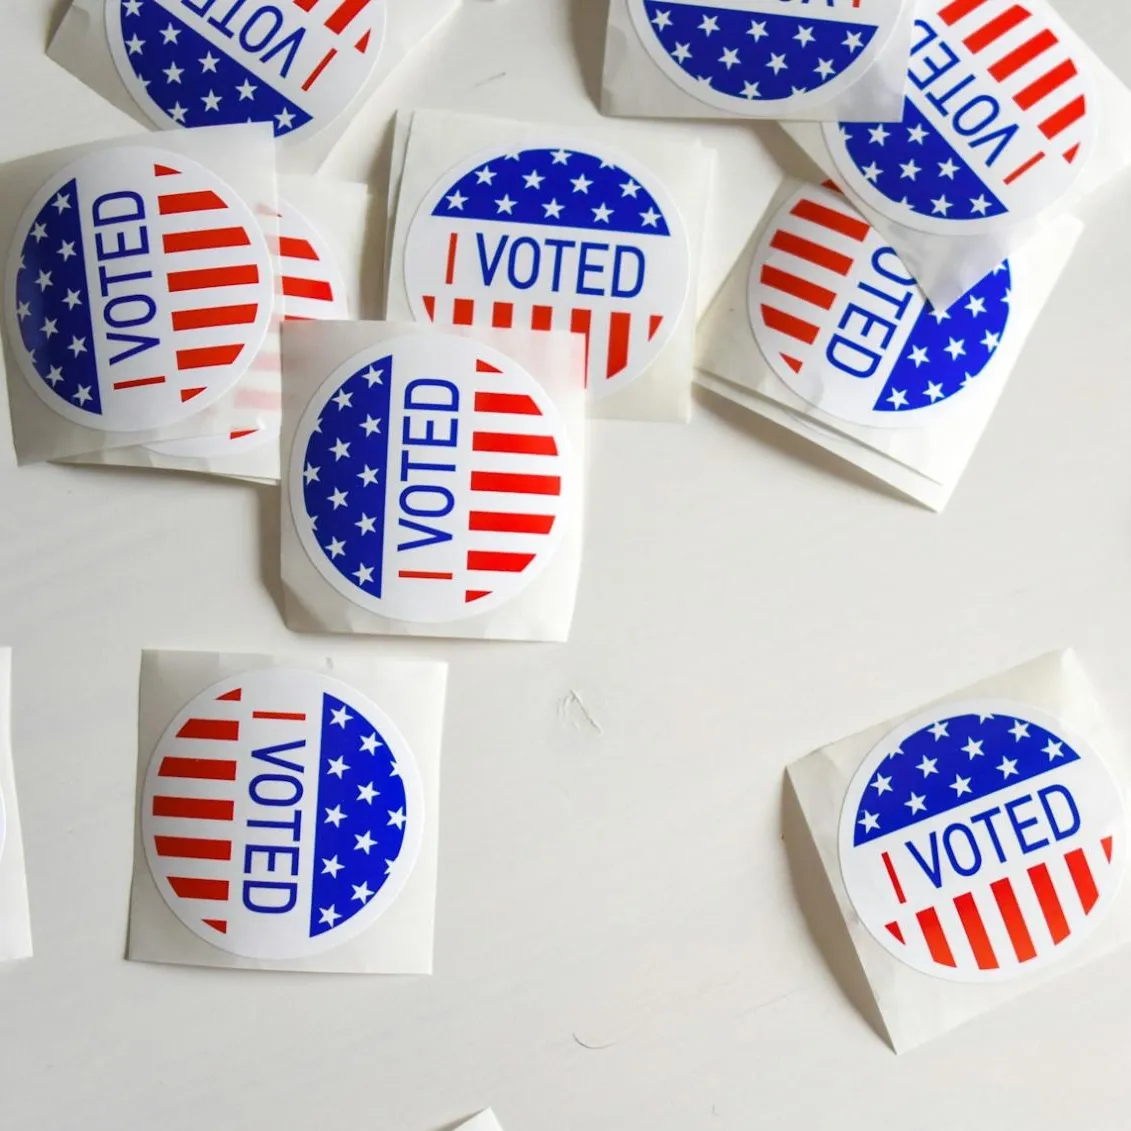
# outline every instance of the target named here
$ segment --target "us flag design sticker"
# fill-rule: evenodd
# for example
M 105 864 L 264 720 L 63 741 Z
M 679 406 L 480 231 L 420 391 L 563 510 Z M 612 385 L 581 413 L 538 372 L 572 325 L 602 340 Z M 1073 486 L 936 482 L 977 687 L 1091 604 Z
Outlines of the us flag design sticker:
M 1068 192 L 1093 150 L 1097 133 L 1097 103 L 1086 61 L 1072 56 L 1062 26 L 1043 1 L 1026 6 L 1006 0 L 919 0 L 903 115 L 901 122 L 826 125 L 824 134 L 837 167 L 853 191 L 888 218 L 925 232 L 958 234 L 988 230 L 1036 216 L 1052 207 Z
M 797 191 L 772 220 L 755 256 L 750 275 L 748 297 L 750 319 L 759 348 L 778 376 L 798 395 L 829 414 L 864 425 L 905 427 L 929 423 L 973 381 L 989 379 L 988 371 L 1009 328 L 1013 278 L 1009 263 L 1000 265 L 948 309 L 938 310 L 928 301 L 894 250 L 835 190 L 810 186 Z
M 992 700 L 948 704 L 899 727 L 873 750 L 853 779 L 841 817 L 838 848 L 842 875 L 850 899 L 863 924 L 888 952 L 925 974 L 962 981 L 993 981 L 1014 977 L 1052 962 L 1091 933 L 1111 905 L 1122 877 L 1125 855 L 1125 821 L 1119 789 L 1098 757 L 1054 719 L 1028 707 Z
M 709 4 L 679 0 L 629 0 L 629 11 L 645 49 L 668 78 L 687 93 L 711 106 L 739 114 L 766 115 L 783 108 L 793 111 L 824 102 L 857 81 L 873 63 L 897 25 L 905 0 L 718 0 Z
M 554 404 L 533 378 L 512 360 L 473 341 L 425 331 L 384 343 L 349 360 L 323 385 L 306 410 L 296 433 L 289 476 L 292 512 L 299 537 L 311 561 L 331 587 L 359 606 L 394 620 L 435 623 L 475 616 L 510 601 L 543 569 L 558 546 L 572 501 L 573 475 L 564 429 Z
M 405 278 L 414 317 L 440 326 L 457 325 L 568 331 L 585 335 L 587 346 L 587 384 L 596 397 L 611 393 L 637 378 L 659 354 L 673 333 L 685 305 L 690 283 L 689 245 L 678 210 L 661 187 L 642 169 L 629 167 L 622 159 L 558 146 L 479 155 L 445 177 L 425 199 L 410 229 L 405 252 Z
M 140 431 L 180 422 L 220 399 L 243 374 L 262 347 L 273 312 L 272 267 L 266 242 L 251 212 L 234 191 L 205 168 L 179 155 L 141 147 L 91 154 L 56 175 L 39 192 L 20 221 L 8 268 L 6 310 L 15 352 L 31 388 L 49 407 L 75 424 L 106 431 Z
M 269 122 L 277 137 L 310 136 L 344 111 L 365 85 L 376 63 L 385 33 L 385 0 L 141 0 L 106 0 L 107 33 L 115 64 L 128 90 L 145 113 L 162 128 Z
M 296 959 L 337 947 L 370 927 L 395 900 L 410 876 L 419 851 L 424 820 L 422 783 L 411 752 L 388 715 L 353 689 L 327 676 L 287 669 L 263 669 L 212 686 L 187 705 L 168 727 L 150 762 L 143 791 L 141 825 L 147 862 L 165 902 L 189 930 L 218 948 L 245 958 Z

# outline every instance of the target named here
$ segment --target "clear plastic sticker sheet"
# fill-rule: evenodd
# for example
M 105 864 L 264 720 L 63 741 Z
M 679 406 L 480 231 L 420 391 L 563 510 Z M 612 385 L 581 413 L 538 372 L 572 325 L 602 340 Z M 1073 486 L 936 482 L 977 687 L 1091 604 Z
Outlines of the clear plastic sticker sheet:
M 901 257 L 834 186 L 786 181 L 701 325 L 697 381 L 704 387 L 795 432 L 931 509 L 942 510 L 957 486 L 1032 330 L 1076 244 L 1082 225 L 1062 215 L 1004 262 L 996 265 L 948 309 L 932 306 Z
M 714 151 L 696 143 L 658 142 L 632 126 L 561 127 L 429 110 L 398 117 L 390 180 L 391 212 L 386 318 L 502 331 L 573 332 L 585 340 L 589 416 L 681 423 L 689 419 L 698 283 L 706 211 L 714 165 Z
M 281 544 L 285 621 L 296 631 L 550 641 L 567 640 L 576 599 L 582 551 L 585 466 L 584 347 L 578 334 L 441 330 L 409 323 L 306 323 L 286 327 Z
M 787 124 L 783 127 L 897 250 L 933 303 L 946 308 L 1062 213 L 1079 211 L 1087 196 L 1123 172 L 1131 161 L 1131 93 L 1044 0 L 1021 6 L 1002 0 L 914 0 L 913 38 L 902 112 L 890 120 Z
M 14 445 L 21 464 L 137 445 L 220 434 L 241 427 L 240 391 L 267 381 L 278 386 L 278 332 L 272 249 L 278 238 L 274 147 L 266 127 L 246 125 L 122 138 L 43 154 L 4 166 L 0 192 L 0 243 L 4 256 L 3 312 L 0 316 Z
M 370 199 L 365 185 L 295 174 L 279 176 L 278 240 L 274 247 L 277 321 L 347 319 L 365 315 L 373 299 L 365 293 L 365 280 L 379 265 L 367 261 L 374 256 L 372 242 L 366 238 Z M 223 434 L 90 453 L 69 462 L 174 470 L 274 484 L 279 480 L 279 434 L 281 418 L 280 356 L 264 353 L 254 363 L 248 380 L 236 392 L 236 407 L 241 414 L 236 426 Z
M 19 809 L 17 803 L 11 744 L 11 650 L 0 647 L 0 962 L 32 957 L 32 937 Z
M 440 759 L 447 667 L 416 661 L 316 659 L 204 653 L 148 652 L 142 656 L 139 725 L 137 830 L 127 958 L 131 960 L 241 969 L 428 975 L 432 969 L 438 845 Z
M 1086 965 L 1131 941 L 1131 896 L 1123 876 L 1126 860 L 1128 765 L 1125 737 L 1113 731 L 1076 656 L 1069 650 L 1042 657 L 817 751 L 789 767 L 787 777 L 865 976 L 894 1050 L 902 1053 L 1062 974 Z
M 458 8 L 460 0 L 317 0 L 280 4 L 240 0 L 73 0 L 48 48 L 49 55 L 103 97 L 145 125 L 160 129 L 191 128 L 251 121 L 265 123 L 279 142 L 279 166 L 289 171 L 311 173 L 320 167 L 356 112 L 411 52 Z
M 611 0 L 608 17 L 601 108 L 608 115 L 631 117 L 757 119 L 825 121 L 890 120 L 899 117 L 911 38 L 912 0 L 831 0 L 818 6 L 806 0 Z

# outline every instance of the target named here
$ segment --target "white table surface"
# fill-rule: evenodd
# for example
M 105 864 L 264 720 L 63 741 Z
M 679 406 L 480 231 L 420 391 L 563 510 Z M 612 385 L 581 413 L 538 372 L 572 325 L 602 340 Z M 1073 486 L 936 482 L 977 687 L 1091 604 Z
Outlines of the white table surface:
M 1106 960 L 903 1058 L 892 1055 L 838 987 L 799 914 L 779 838 L 782 766 L 813 747 L 1037 653 L 1074 642 L 1118 721 L 1131 735 L 1131 382 L 1128 370 L 1131 242 L 1126 185 L 1094 203 L 1088 231 L 947 513 L 938 517 L 873 490 L 797 441 L 704 402 L 690 428 L 604 424 L 593 429 L 588 552 L 573 640 L 567 647 L 426 644 L 291 637 L 275 607 L 277 518 L 271 491 L 176 477 L 47 466 L 0 468 L 0 640 L 14 647 L 14 743 L 28 861 L 36 957 L 0 970 L 0 1126 L 6 1131 L 433 1131 L 492 1103 L 506 1131 L 693 1131 L 700 1128 L 1123 1129 L 1130 1124 L 1131 954 Z M 436 975 L 423 980 L 236 974 L 123 962 L 132 840 L 137 666 L 141 647 L 433 655 L 453 662 L 444 764 Z M 375 110 L 351 129 L 344 174 L 376 171 L 389 108 L 424 104 L 581 122 L 594 119 L 604 0 L 473 0 L 394 81 Z M 64 0 L 4 0 L 0 7 L 0 160 L 137 128 L 41 55 Z M 765 159 L 751 128 L 654 125 L 717 143 L 725 183 L 712 224 L 710 277 L 715 281 L 754 223 L 760 203 L 746 186 Z M 1061 0 L 1060 8 L 1124 80 L 1131 79 L 1131 26 L 1123 0 Z

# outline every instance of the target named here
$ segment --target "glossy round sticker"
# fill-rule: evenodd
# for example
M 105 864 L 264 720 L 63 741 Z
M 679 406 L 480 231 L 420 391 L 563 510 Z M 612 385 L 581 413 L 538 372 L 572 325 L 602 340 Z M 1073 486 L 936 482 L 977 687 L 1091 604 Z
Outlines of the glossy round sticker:
M 676 205 L 648 172 L 616 156 L 555 146 L 479 154 L 448 174 L 425 198 L 411 226 L 405 251 L 405 281 L 415 319 L 438 324 L 570 331 L 586 335 L 588 387 L 597 397 L 616 391 L 643 373 L 672 337 L 687 299 L 690 281 L 689 243 Z
M 298 959 L 337 947 L 372 926 L 403 889 L 418 857 L 425 817 L 421 779 L 412 754 L 392 720 L 376 705 L 341 681 L 309 672 L 285 669 L 251 671 L 212 686 L 187 704 L 171 723 L 151 757 L 142 798 L 142 839 L 151 874 L 166 903 L 189 930 L 218 948 L 251 959 Z
M 1049 964 L 1089 935 L 1114 902 L 1125 861 L 1125 821 L 1120 790 L 1096 754 L 1055 719 L 1031 708 L 996 700 L 948 703 L 902 724 L 873 749 L 853 779 L 841 814 L 839 844 L 840 869 L 851 904 L 866 928 L 888 952 L 922 973 L 963 982 L 1000 981 Z
M 1034 12 L 1005 0 L 920 0 L 901 122 L 826 124 L 824 136 L 844 182 L 868 204 L 892 220 L 927 233 L 962 234 L 990 230 L 1035 217 L 1056 205 L 1073 185 L 1096 145 L 1098 109 L 1087 59 L 1066 44 L 1064 27 L 1045 4 Z
M 332 252 L 313 224 L 293 204 L 280 200 L 279 224 L 280 230 L 276 259 L 283 304 L 283 321 L 349 319 L 348 288 Z M 281 396 L 279 390 L 280 356 L 265 356 L 265 350 L 253 362 L 251 373 L 262 380 L 244 381 L 234 394 L 233 405 L 244 419 L 226 435 L 191 438 L 146 445 L 152 451 L 167 456 L 209 459 L 237 455 L 262 445 L 278 437 L 281 420 Z
M 362 90 L 375 66 L 385 34 L 386 0 L 179 0 L 106 0 L 106 26 L 111 52 L 121 78 L 141 110 L 163 128 L 270 122 L 276 137 L 310 136 L 340 115 Z
M 426 331 L 382 343 L 350 359 L 327 380 L 305 410 L 294 441 L 289 477 L 292 514 L 301 541 L 314 566 L 334 589 L 360 607 L 394 620 L 433 623 L 463 619 L 501 606 L 519 594 L 549 561 L 560 541 L 575 484 L 564 428 L 555 406 L 537 382 L 514 361 L 471 340 Z
M 222 397 L 248 368 L 263 343 L 272 313 L 272 267 L 266 242 L 249 208 L 232 189 L 204 167 L 181 156 L 146 146 L 91 153 L 54 176 L 38 193 L 20 221 L 9 259 L 5 308 L 15 354 L 32 389 L 49 407 L 73 423 L 104 431 L 137 431 L 174 424 L 193 416 Z
M 628 0 L 631 17 L 645 49 L 668 78 L 691 96 L 714 108 L 751 116 L 768 116 L 783 110 L 798 111 L 820 104 L 851 86 L 872 66 L 898 24 L 905 0 L 824 0 L 819 5 L 806 0 L 716 0 L 709 4 L 679 0 Z
M 790 389 L 821 410 L 845 420 L 871 426 L 909 427 L 938 421 L 940 412 L 964 401 L 960 393 L 974 382 L 992 379 L 988 371 L 1009 328 L 1013 279 L 1009 263 L 1001 264 L 946 310 L 938 310 L 928 301 L 892 247 L 834 190 L 809 186 L 796 191 L 771 221 L 753 260 L 748 289 L 749 314 L 755 337 L 766 360 Z

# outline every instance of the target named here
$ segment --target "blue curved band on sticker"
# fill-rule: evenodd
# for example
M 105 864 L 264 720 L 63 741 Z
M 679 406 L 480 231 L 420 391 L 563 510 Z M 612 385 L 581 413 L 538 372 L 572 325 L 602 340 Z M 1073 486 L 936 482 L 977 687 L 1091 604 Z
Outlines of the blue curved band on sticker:
M 812 17 L 751 13 L 697 4 L 669 3 L 646 0 L 645 6 L 652 30 L 670 58 L 687 74 L 717 92 L 746 101 L 776 101 L 817 90 L 848 69 L 876 35 L 876 25 L 830 21 Z

